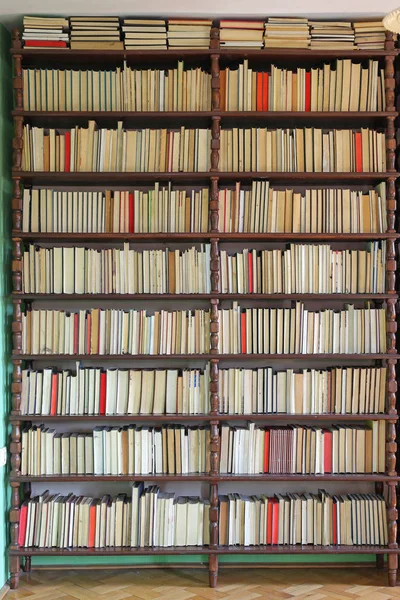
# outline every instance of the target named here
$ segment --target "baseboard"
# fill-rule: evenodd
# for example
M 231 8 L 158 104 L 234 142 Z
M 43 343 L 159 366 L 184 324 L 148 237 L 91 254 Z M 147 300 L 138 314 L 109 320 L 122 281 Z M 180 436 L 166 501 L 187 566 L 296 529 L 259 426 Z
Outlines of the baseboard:
M 71 570 L 75 571 L 82 570 L 123 570 L 160 569 L 201 569 L 208 568 L 208 562 L 194 564 L 186 563 L 181 564 L 177 563 L 171 564 L 155 564 L 147 565 L 143 564 L 133 565 L 88 565 L 78 566 L 73 564 L 67 565 L 38 565 L 32 566 L 32 570 L 38 571 L 55 570 Z M 234 569 L 238 568 L 245 569 L 303 569 L 309 567 L 316 569 L 327 568 L 332 569 L 347 568 L 371 568 L 371 563 L 350 563 L 346 562 L 342 563 L 338 562 L 332 563 L 328 562 L 324 563 L 313 563 L 279 563 L 267 564 L 259 563 L 255 564 L 245 563 L 219 563 L 219 570 L 226 569 Z M 0 600 L 2 600 L 2 596 L 0 594 Z
M 7 584 L 5 584 L 0 590 L 0 600 L 3 600 L 10 589 L 9 585 Z

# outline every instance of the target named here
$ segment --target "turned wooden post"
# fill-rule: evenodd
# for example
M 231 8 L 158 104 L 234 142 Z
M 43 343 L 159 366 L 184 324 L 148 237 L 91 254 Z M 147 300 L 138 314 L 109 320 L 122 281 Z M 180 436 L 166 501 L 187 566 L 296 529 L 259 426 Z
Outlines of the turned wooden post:
M 218 299 L 213 298 L 210 300 L 211 304 L 210 333 L 210 354 L 219 354 L 219 318 L 218 309 L 219 303 Z
M 22 197 L 21 182 L 20 178 L 15 178 L 13 181 L 13 187 L 12 210 L 12 226 L 14 231 L 18 232 L 22 232 L 22 210 L 23 206 Z
M 10 529 L 10 550 L 15 551 L 19 549 L 19 528 L 20 506 L 20 497 L 19 482 L 11 482 L 11 508 L 9 513 Z M 11 467 L 11 471 L 10 475 L 13 477 L 20 475 L 21 453 L 21 436 L 20 421 L 15 421 L 12 425 L 10 448 L 11 458 L 10 457 Z M 10 586 L 12 590 L 18 587 L 20 572 L 20 556 L 11 555 L 9 560 L 10 576 Z
M 220 275 L 219 260 L 219 256 L 218 239 L 211 239 L 211 293 L 218 293 L 220 290 Z
M 219 55 L 212 55 L 211 58 L 211 105 L 213 111 L 220 111 L 220 76 Z
M 217 172 L 219 169 L 219 160 L 220 138 L 220 117 L 214 116 L 216 117 L 212 117 L 212 121 L 211 130 L 212 134 L 211 141 L 211 172 Z
M 388 523 L 388 547 L 391 549 L 398 549 L 397 538 L 397 519 L 398 513 L 397 509 L 396 482 L 389 482 L 388 485 L 387 511 Z M 395 586 L 397 581 L 398 555 L 396 554 L 388 554 L 388 582 L 391 587 Z
M 217 233 L 219 230 L 219 192 L 218 177 L 212 177 L 211 180 L 210 208 L 210 233 Z
M 12 324 L 13 344 L 13 354 L 22 354 L 22 322 L 21 299 L 13 299 L 13 320 Z
M 12 276 L 13 292 L 23 292 L 22 277 L 22 263 L 23 265 L 22 256 L 22 248 L 21 250 L 22 240 L 19 238 L 13 238 L 12 247 L 13 251 L 12 262 Z
M 210 487 L 210 549 L 216 549 L 218 546 L 218 538 L 219 534 L 218 529 L 218 484 L 212 483 Z M 210 554 L 209 559 L 209 584 L 211 588 L 216 588 L 217 584 L 218 570 L 218 556 L 215 554 Z
M 13 368 L 12 381 L 11 387 L 12 397 L 12 404 L 11 415 L 21 415 L 21 408 L 22 380 L 22 360 L 18 359 L 12 359 Z
M 219 413 L 219 363 L 218 359 L 211 359 L 210 364 L 210 414 L 214 416 Z

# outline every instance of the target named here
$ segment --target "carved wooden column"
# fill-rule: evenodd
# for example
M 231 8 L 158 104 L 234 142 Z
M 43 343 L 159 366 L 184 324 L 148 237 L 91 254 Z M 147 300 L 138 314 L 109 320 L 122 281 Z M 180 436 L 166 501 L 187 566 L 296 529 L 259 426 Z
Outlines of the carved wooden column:
M 11 415 L 21 415 L 21 404 L 22 382 L 22 360 L 18 359 L 12 359 L 13 368 L 12 381 L 11 387 L 12 397 L 12 404 Z
M 376 557 L 376 567 L 379 571 L 384 569 L 384 559 L 385 555 L 383 554 L 377 554 Z M 378 495 L 383 496 L 384 490 L 383 481 L 378 481 L 380 482 L 375 482 L 375 493 Z
M 12 145 L 13 149 L 13 165 L 12 167 L 13 171 L 21 171 L 22 169 L 23 136 L 23 128 L 24 124 L 23 117 L 14 117 L 14 136 Z
M 218 309 L 219 303 L 218 299 L 211 298 L 211 307 L 210 330 L 210 354 L 219 354 L 219 318 Z
M 219 230 L 219 194 L 218 177 L 212 177 L 211 180 L 210 208 L 210 233 L 217 233 Z
M 390 177 L 387 181 L 386 197 L 387 209 L 387 233 L 396 233 L 395 225 L 396 217 L 396 210 L 397 206 L 396 197 L 396 184 L 394 178 Z
M 22 251 L 21 247 L 22 241 L 20 238 L 13 238 L 13 242 L 12 245 L 13 249 L 12 264 L 12 283 L 14 292 L 23 292 L 22 279 Z
M 398 513 L 397 509 L 396 482 L 389 482 L 388 485 L 387 511 L 388 517 L 388 547 L 391 549 L 398 549 L 397 538 L 397 519 Z M 388 554 L 388 581 L 390 586 L 395 586 L 397 581 L 398 558 L 398 554 Z
M 211 55 L 211 106 L 213 111 L 220 111 L 220 74 L 219 55 Z
M 14 105 L 16 110 L 23 110 L 23 84 L 22 61 L 22 54 L 13 54 L 14 72 L 13 80 L 14 98 Z M 21 33 L 19 29 L 13 29 L 12 34 L 12 48 L 16 50 L 22 49 Z
M 12 224 L 13 230 L 18 231 L 18 232 L 22 231 L 22 198 L 21 179 L 17 178 L 13 180 L 13 187 L 12 210 Z
M 220 117 L 214 116 L 212 118 L 212 128 L 211 133 L 212 131 L 211 148 L 211 171 L 216 173 L 219 169 L 219 160 L 220 138 Z
M 13 299 L 13 320 L 12 324 L 13 344 L 13 354 L 22 354 L 22 319 L 21 304 L 21 300 L 17 299 Z
M 11 482 L 11 507 L 9 515 L 10 525 L 10 550 L 19 550 L 19 527 L 20 507 L 19 482 Z M 12 424 L 10 448 L 11 458 L 11 469 L 10 476 L 15 477 L 20 474 L 21 456 L 21 433 L 20 422 L 18 421 Z M 10 556 L 10 586 L 12 590 L 18 587 L 20 571 L 20 556 Z
M 211 239 L 211 263 L 210 267 L 211 273 L 211 293 L 219 293 L 220 289 L 219 287 L 220 277 L 219 256 L 218 239 L 216 238 Z

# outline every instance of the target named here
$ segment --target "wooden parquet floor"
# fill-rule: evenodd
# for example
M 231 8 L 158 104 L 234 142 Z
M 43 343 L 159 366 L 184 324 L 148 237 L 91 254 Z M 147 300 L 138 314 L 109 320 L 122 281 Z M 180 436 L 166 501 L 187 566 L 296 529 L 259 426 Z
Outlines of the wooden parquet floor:
M 7 592 L 6 600 L 219 600 L 282 600 L 286 599 L 301 600 L 383 600 L 400 599 L 400 588 L 390 588 L 386 586 L 386 572 L 372 568 L 292 569 L 246 569 L 240 567 L 220 569 L 217 589 L 213 590 L 208 587 L 208 571 L 201 569 L 162 569 L 120 570 L 34 571 L 21 577 L 19 590 Z

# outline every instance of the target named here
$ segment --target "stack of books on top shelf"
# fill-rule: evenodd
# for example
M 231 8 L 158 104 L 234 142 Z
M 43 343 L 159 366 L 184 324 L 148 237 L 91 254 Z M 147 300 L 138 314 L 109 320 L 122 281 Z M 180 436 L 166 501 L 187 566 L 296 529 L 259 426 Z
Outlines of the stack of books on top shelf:
M 36 48 L 64 48 L 68 47 L 69 39 L 69 24 L 68 19 L 55 17 L 53 18 L 24 16 L 23 21 L 23 35 L 22 37 L 25 47 Z
M 204 19 L 168 19 L 168 47 L 186 48 L 188 47 L 205 48 L 209 48 L 210 42 L 210 33 L 212 24 L 212 20 Z
M 123 43 L 120 38 L 120 26 L 118 17 L 107 16 L 105 17 L 70 17 L 71 31 L 71 49 L 80 49 L 97 50 L 108 49 L 119 50 L 123 49 Z
M 309 23 L 311 30 L 311 49 L 336 49 L 340 50 L 355 49 L 354 40 L 354 30 L 350 22 L 332 21 L 310 21 Z
M 309 27 L 307 18 L 302 18 L 290 17 L 286 18 L 276 17 L 269 17 L 265 24 L 264 37 L 264 44 L 265 48 L 308 48 L 310 44 L 310 38 Z
M 122 27 L 122 30 L 124 34 L 124 45 L 125 49 L 167 49 L 167 42 L 166 23 L 165 19 L 124 19 Z
M 381 21 L 370 21 L 366 22 L 357 22 L 353 23 L 355 34 L 355 43 L 358 49 L 379 50 L 385 48 L 385 28 Z
M 263 39 L 264 21 L 246 21 L 220 20 L 220 41 L 221 47 L 248 47 L 261 49 L 263 44 Z

